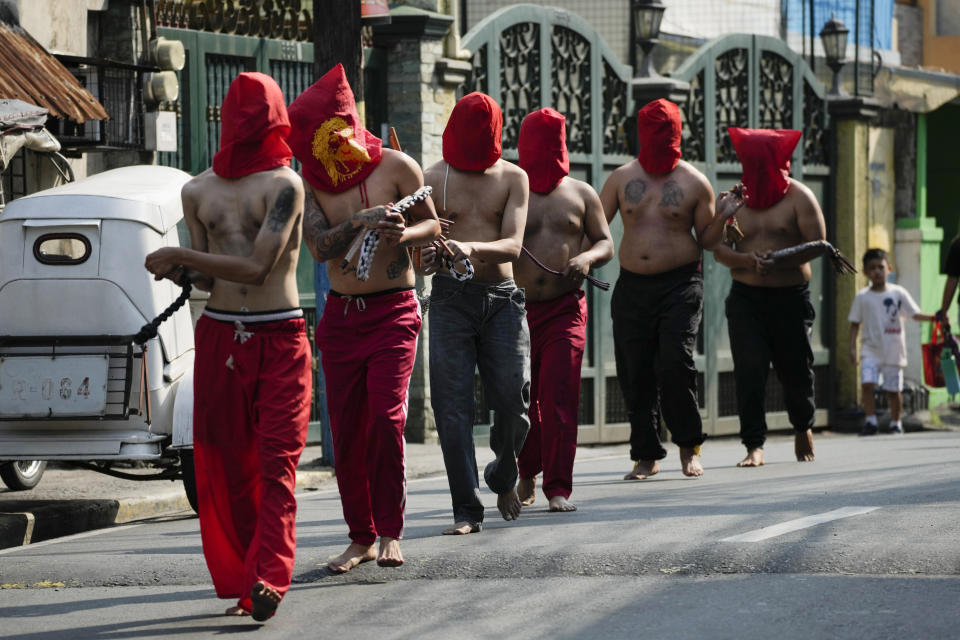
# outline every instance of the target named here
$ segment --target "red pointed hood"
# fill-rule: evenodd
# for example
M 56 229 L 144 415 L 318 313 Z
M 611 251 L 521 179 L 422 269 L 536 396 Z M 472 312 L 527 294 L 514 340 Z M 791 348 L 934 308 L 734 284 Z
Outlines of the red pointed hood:
M 502 115 L 500 108 L 492 98 L 480 92 L 473 92 L 460 99 L 454 107 L 442 136 L 442 151 L 444 160 L 456 169 L 467 171 L 482 171 L 493 165 L 501 157 Z
M 742 181 L 746 188 L 748 206 L 753 209 L 765 209 L 779 202 L 785 195 L 789 187 L 790 158 L 802 135 L 802 131 L 794 130 L 768 129 L 750 129 L 731 127 L 728 130 L 732 143 L 743 168 Z
M 255 72 L 246 72 L 238 75 L 231 84 L 221 107 L 221 128 L 220 149 L 213 157 L 213 170 L 219 176 L 225 178 L 238 178 L 257 172 L 290 165 L 291 151 L 285 140 L 290 130 L 290 124 L 282 90 L 270 76 Z
M 566 137 L 565 119 L 563 115 L 551 108 L 542 108 L 527 115 L 522 122 L 518 141 L 519 165 L 528 175 L 531 192 L 545 194 L 551 192 L 569 172 L 569 159 L 565 141 Z
M 638 111 L 637 124 L 639 145 L 638 160 L 646 172 L 652 174 L 662 174 L 673 170 L 677 165 L 681 157 L 682 123 L 680 111 L 677 105 L 665 99 L 659 99 L 649 103 Z
M 347 80 L 342 64 L 338 64 L 294 100 L 289 109 L 292 131 L 289 140 L 294 155 L 301 163 L 304 177 L 314 187 L 322 191 L 335 193 L 344 191 L 363 181 L 373 170 L 381 159 L 382 141 L 364 128 L 359 116 L 352 91 Z

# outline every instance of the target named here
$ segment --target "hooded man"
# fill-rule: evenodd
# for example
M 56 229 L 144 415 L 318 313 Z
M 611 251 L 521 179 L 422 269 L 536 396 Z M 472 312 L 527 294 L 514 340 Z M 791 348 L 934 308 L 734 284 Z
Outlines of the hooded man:
M 624 478 L 640 480 L 660 472 L 659 461 L 667 455 L 658 437 L 661 413 L 680 451 L 681 469 L 686 476 L 702 476 L 703 469 L 697 457 L 704 436 L 697 398 L 697 374 L 693 357 L 702 312 L 703 288 L 701 253 L 719 243 L 725 218 L 735 213 L 735 208 L 716 217 L 713 191 L 707 178 L 691 165 L 681 159 L 681 116 L 678 106 L 662 98 L 644 106 L 637 115 L 639 147 L 638 159 L 622 165 L 607 178 L 600 195 L 608 224 L 620 210 L 624 230 L 618 254 L 621 270 L 611 300 L 617 374 L 631 425 L 631 457 L 635 466 Z
M 526 308 L 531 344 L 531 372 L 530 430 L 519 458 L 518 494 L 524 507 L 534 503 L 536 476 L 543 471 L 543 491 L 549 502 L 550 511 L 572 511 L 577 509 L 571 502 L 573 464 L 576 452 L 582 359 L 586 340 L 587 302 L 581 283 L 591 268 L 600 267 L 613 257 L 613 242 L 598 195 L 589 184 L 569 177 L 569 161 L 567 152 L 565 117 L 553 109 L 543 108 L 528 114 L 521 124 L 518 145 L 520 167 L 527 173 L 531 192 L 524 235 L 524 247 L 547 267 L 563 274 L 558 276 L 548 273 L 525 254 L 513 264 L 517 284 L 526 291 Z
M 771 362 L 782 384 L 788 416 L 795 432 L 795 453 L 798 461 L 814 460 L 812 434 L 815 411 L 813 357 L 809 336 L 814 317 L 808 285 L 812 272 L 806 257 L 779 259 L 775 263 L 768 258 L 770 252 L 807 242 L 826 239 L 824 216 L 811 190 L 789 176 L 790 159 L 802 133 L 794 130 L 741 129 L 730 127 L 728 131 L 743 169 L 742 181 L 747 193 L 747 203 L 736 216 L 744 237 L 731 246 L 722 243 L 715 250 L 716 259 L 729 268 L 733 281 L 726 304 L 729 337 L 734 363 L 740 434 L 748 454 L 737 466 L 750 467 L 763 465 L 763 446 L 767 429 L 764 406 L 766 384 Z M 718 207 L 737 199 L 734 194 L 725 191 L 718 200 Z
M 268 619 L 289 587 L 294 562 L 296 502 L 294 497 L 295 469 L 306 440 L 312 387 L 311 356 L 296 284 L 304 195 L 300 179 L 289 167 L 291 152 L 284 139 L 290 128 L 283 94 L 272 78 L 260 73 L 241 73 L 231 84 L 222 106 L 220 148 L 211 167 L 184 185 L 182 192 L 184 216 L 191 238 L 191 248 L 163 248 L 147 256 L 146 266 L 156 277 L 177 280 L 185 273 L 211 296 L 195 330 L 194 411 L 194 449 L 200 524 L 204 555 L 219 597 L 240 599 L 227 615 L 253 614 L 254 620 Z
M 521 506 L 516 489 L 518 475 L 517 458 L 529 428 L 527 413 L 530 399 L 529 334 L 525 316 L 524 293 L 513 281 L 512 262 L 520 256 L 529 194 L 527 175 L 518 167 L 500 159 L 502 119 L 500 108 L 489 96 L 474 91 L 456 103 L 443 134 L 443 160 L 430 167 L 424 175 L 443 216 L 453 222 L 447 245 L 457 261 L 467 258 L 474 267 L 473 279 L 462 283 L 443 270 L 433 278 L 430 311 L 430 368 L 431 398 L 452 497 L 454 525 L 443 534 L 466 534 L 480 531 L 484 515 L 473 439 L 474 407 L 474 371 L 479 368 L 487 404 L 496 412 L 489 439 L 496 458 L 486 466 L 484 476 L 488 487 L 498 495 L 498 509 L 506 521 L 518 518 Z M 423 251 L 423 266 L 431 273 L 439 267 L 435 250 L 428 248 Z
M 363 128 L 342 64 L 337 65 L 299 96 L 289 107 L 292 129 L 289 139 L 294 154 L 301 163 L 306 197 L 304 241 L 316 261 L 326 263 L 331 289 L 316 334 L 316 344 L 322 355 L 338 485 L 351 543 L 345 551 L 328 562 L 329 570 L 343 574 L 360 563 L 376 558 L 379 566 L 398 567 L 404 562 L 399 543 L 403 533 L 406 492 L 404 431 L 407 412 L 407 392 L 422 320 L 415 290 L 415 277 L 406 247 L 428 243 L 439 235 L 440 227 L 430 198 L 407 210 L 408 219 L 384 206 L 412 194 L 424 184 L 419 165 L 403 153 L 381 147 L 381 141 Z M 340 265 L 354 238 L 368 230 L 376 230 L 381 238 L 365 280 L 359 280 L 355 267 Z M 379 536 L 379 552 L 373 548 Z

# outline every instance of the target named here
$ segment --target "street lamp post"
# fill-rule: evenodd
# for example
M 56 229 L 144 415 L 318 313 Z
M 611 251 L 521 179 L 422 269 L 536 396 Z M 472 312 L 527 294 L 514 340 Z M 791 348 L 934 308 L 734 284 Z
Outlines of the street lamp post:
M 849 32 L 844 23 L 833 15 L 830 20 L 826 23 L 819 34 L 824 48 L 827 64 L 833 73 L 833 79 L 832 86 L 828 95 L 833 98 L 847 97 L 848 93 L 841 87 L 840 76 L 840 71 L 844 65 L 847 43 L 847 39 Z
M 636 75 L 637 78 L 658 78 L 659 74 L 653 65 L 651 51 L 658 42 L 661 22 L 666 7 L 657 0 L 632 0 L 631 7 L 633 19 L 633 32 L 632 36 L 643 52 L 644 57 L 641 66 Z

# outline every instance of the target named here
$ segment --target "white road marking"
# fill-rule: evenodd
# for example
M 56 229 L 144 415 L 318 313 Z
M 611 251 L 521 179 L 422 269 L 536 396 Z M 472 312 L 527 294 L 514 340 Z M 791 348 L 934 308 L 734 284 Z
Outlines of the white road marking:
M 724 542 L 757 542 L 795 531 L 811 527 L 831 521 L 872 512 L 880 507 L 844 507 L 832 511 L 788 521 L 775 525 L 755 530 L 742 534 L 721 539 Z
M 18 551 L 31 550 L 41 547 L 71 541 L 103 534 L 127 530 L 141 526 L 144 523 L 113 527 L 108 527 L 57 538 L 21 546 L 0 549 L 0 555 L 13 553 Z

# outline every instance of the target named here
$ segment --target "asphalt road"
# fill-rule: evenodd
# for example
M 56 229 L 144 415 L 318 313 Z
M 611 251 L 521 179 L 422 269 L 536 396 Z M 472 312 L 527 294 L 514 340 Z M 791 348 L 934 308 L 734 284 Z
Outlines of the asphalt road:
M 735 440 L 709 441 L 704 450 L 705 478 L 683 478 L 673 450 L 659 475 L 644 482 L 624 482 L 627 449 L 583 450 L 578 458 L 573 499 L 581 509 L 571 514 L 548 514 L 543 495 L 512 524 L 498 519 L 494 495 L 486 491 L 487 519 L 483 533 L 462 537 L 438 536 L 451 517 L 445 478 L 423 478 L 410 482 L 404 567 L 386 570 L 368 562 L 345 576 L 331 576 L 321 566 L 348 543 L 335 490 L 301 494 L 295 583 L 275 618 L 264 625 L 218 616 L 229 603 L 216 601 L 202 560 L 197 520 L 188 516 L 164 518 L 0 552 L 0 636 L 11 638 L 204 638 L 214 634 L 257 633 L 260 638 L 751 638 L 960 638 L 960 432 L 924 432 L 897 436 L 831 436 L 818 438 L 816 463 L 793 462 L 791 440 L 779 437 L 768 442 L 763 469 L 735 469 L 743 450 Z

